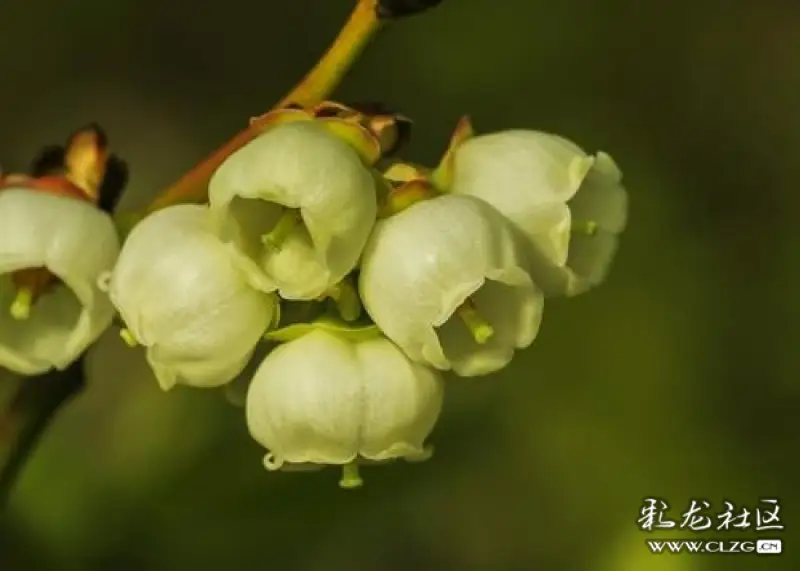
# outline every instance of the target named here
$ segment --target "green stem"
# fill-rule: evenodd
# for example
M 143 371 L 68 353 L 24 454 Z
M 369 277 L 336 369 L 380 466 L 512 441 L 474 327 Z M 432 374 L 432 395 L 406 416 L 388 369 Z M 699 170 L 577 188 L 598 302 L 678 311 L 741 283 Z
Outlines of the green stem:
M 376 0 L 359 0 L 357 6 L 333 43 L 316 65 L 272 110 L 279 109 L 292 104 L 307 108 L 322 102 L 330 96 L 382 26 L 383 22 L 378 16 Z M 201 203 L 207 200 L 207 184 L 212 175 L 229 156 L 258 136 L 261 131 L 261 123 L 257 119 L 193 168 L 174 184 L 161 192 L 146 211 L 151 212 L 170 206 L 183 203 Z
M 6 408 L 0 415 L 2 430 L 0 445 L 0 510 L 6 506 L 10 495 L 21 471 L 46 429 L 54 418 L 58 410 L 80 392 L 85 387 L 83 356 L 63 371 L 52 371 L 36 377 L 22 379 L 18 390 Z

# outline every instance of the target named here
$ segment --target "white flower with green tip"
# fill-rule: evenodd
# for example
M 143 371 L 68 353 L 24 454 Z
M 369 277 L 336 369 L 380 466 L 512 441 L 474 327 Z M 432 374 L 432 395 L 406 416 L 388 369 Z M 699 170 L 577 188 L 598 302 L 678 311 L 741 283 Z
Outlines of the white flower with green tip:
M 13 187 L 0 190 L 0 366 L 19 374 L 32 375 L 43 373 L 53 368 L 64 369 L 89 347 L 112 322 L 115 309 L 97 285 L 98 277 L 113 266 L 119 252 L 119 242 L 115 228 L 109 216 L 88 203 L 73 198 L 57 196 L 40 191 Z M 24 284 L 27 280 L 39 286 L 31 288 Z
M 505 367 L 511 360 L 516 350 L 529 346 L 538 334 L 543 308 L 543 295 L 524 269 L 524 258 L 509 223 L 485 202 L 469 196 L 445 195 L 417 203 L 377 224 L 363 254 L 359 286 L 364 308 L 379 328 L 414 360 L 464 376 L 486 375 Z
M 133 228 L 123 247 L 116 265 L 108 280 L 108 292 L 126 326 L 123 335 L 130 344 L 141 344 L 147 348 L 147 358 L 161 387 L 166 391 L 179 383 L 199 387 L 214 387 L 226 384 L 239 374 L 248 362 L 256 345 L 271 323 L 276 310 L 276 296 L 256 290 L 247 282 L 247 276 L 233 260 L 229 248 L 214 235 L 208 209 L 198 205 L 181 205 L 164 209 L 149 216 Z
M 358 473 L 358 461 L 386 461 L 394 459 L 423 460 L 431 454 L 424 444 L 440 415 L 443 397 L 442 379 L 435 370 L 410 361 L 398 347 L 375 330 L 373 334 L 351 337 L 333 329 L 312 327 L 311 331 L 275 348 L 259 367 L 250 385 L 246 400 L 246 419 L 252 437 L 269 451 L 264 460 L 265 467 L 270 470 L 313 465 L 341 465 L 344 470 L 342 487 L 357 487 L 361 483 Z
M 451 171 L 446 176 L 450 192 L 481 198 L 505 215 L 528 240 L 532 276 L 548 295 L 576 295 L 587 291 L 604 280 L 616 252 L 618 236 L 625 228 L 628 208 L 627 192 L 621 183 L 621 172 L 610 156 L 602 151 L 591 157 L 575 144 L 559 136 L 530 130 L 509 130 L 468 138 L 451 150 L 450 163 L 444 166 Z
M 376 188 L 372 172 L 365 166 L 356 150 L 323 126 L 312 121 L 298 121 L 278 125 L 237 151 L 222 164 L 212 177 L 209 188 L 210 205 L 221 238 L 234 246 L 244 267 L 264 291 L 278 291 L 285 299 L 304 300 L 320 297 L 354 269 L 376 217 Z

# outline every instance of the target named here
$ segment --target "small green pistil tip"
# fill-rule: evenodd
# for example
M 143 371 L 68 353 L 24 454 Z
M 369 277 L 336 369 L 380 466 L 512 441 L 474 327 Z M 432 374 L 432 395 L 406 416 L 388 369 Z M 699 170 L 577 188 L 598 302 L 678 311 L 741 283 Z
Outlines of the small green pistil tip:
M 10 307 L 10 314 L 15 320 L 22 321 L 29 319 L 33 301 L 33 293 L 31 289 L 26 287 L 22 287 L 17 290 L 16 295 Z
M 587 221 L 583 222 L 577 222 L 573 223 L 572 228 L 573 233 L 581 234 L 589 236 L 594 236 L 597 232 L 599 228 L 597 222 L 593 221 Z
M 344 489 L 354 489 L 362 487 L 364 483 L 360 475 L 358 463 L 352 462 L 342 466 L 342 476 L 339 483 L 339 486 Z
M 271 231 L 261 237 L 264 245 L 273 249 L 280 249 L 285 242 L 296 227 L 300 221 L 299 211 L 291 209 L 285 209 Z
M 482 345 L 488 342 L 494 336 L 494 331 L 492 327 L 486 320 L 481 317 L 473 303 L 469 299 L 457 309 L 457 314 L 469 331 L 477 344 Z
M 127 346 L 133 348 L 138 346 L 139 344 L 132 333 L 126 328 L 120 329 L 120 336 Z

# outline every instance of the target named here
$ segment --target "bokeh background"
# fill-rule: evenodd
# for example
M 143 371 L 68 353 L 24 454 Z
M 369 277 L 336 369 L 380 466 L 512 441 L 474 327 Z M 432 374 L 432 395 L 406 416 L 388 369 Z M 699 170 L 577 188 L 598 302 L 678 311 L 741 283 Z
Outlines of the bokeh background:
M 468 112 L 479 132 L 521 126 L 557 132 L 592 150 L 607 150 L 623 168 L 631 197 L 631 222 L 608 283 L 585 297 L 549 303 L 540 337 L 509 369 L 491 379 L 450 380 L 447 407 L 433 439 L 438 451 L 428 463 L 366 469 L 366 487 L 354 493 L 337 489 L 337 472 L 268 474 L 261 467 L 262 450 L 247 436 L 242 413 L 218 391 L 159 391 L 139 352 L 125 348 L 113 332 L 102 339 L 90 356 L 91 387 L 59 415 L 23 474 L 1 528 L 0 567 L 3 571 L 278 569 L 312 571 L 673 571 L 797 569 L 800 544 L 789 539 L 800 527 L 797 425 L 800 396 L 800 259 L 798 223 L 800 200 L 800 4 L 775 0 L 603 0 L 447 0 L 438 10 L 390 26 L 373 44 L 336 96 L 343 100 L 381 100 L 417 121 L 406 158 L 431 164 L 438 159 L 459 116 Z M 283 95 L 322 54 L 355 2 L 351 0 L 101 1 L 14 0 L 0 3 L 0 126 L 0 158 L 5 169 L 23 169 L 41 145 L 61 141 L 75 128 L 95 119 L 108 128 L 113 148 L 130 162 L 133 177 L 122 207 L 137 208 Z M 636 523 L 644 496 L 663 496 L 680 512 L 692 497 L 753 505 L 761 497 L 780 497 L 786 538 L 783 557 L 650 555 Z

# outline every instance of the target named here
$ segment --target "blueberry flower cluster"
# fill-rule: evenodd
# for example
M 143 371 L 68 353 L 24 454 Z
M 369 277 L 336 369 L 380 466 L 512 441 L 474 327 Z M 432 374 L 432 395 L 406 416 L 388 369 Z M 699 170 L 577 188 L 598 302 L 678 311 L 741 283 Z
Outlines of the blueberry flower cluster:
M 261 342 L 270 348 L 250 382 L 245 401 L 246 421 L 252 437 L 267 450 L 263 465 L 270 469 L 335 465 L 343 467 L 342 487 L 360 485 L 359 463 L 425 459 L 431 454 L 427 441 L 441 411 L 446 372 L 462 377 L 488 376 L 510 365 L 516 352 L 530 346 L 539 333 L 545 297 L 584 293 L 604 280 L 626 221 L 627 199 L 619 169 L 607 153 L 588 154 L 570 141 L 551 134 L 518 129 L 477 136 L 463 119 L 437 167 L 428 168 L 385 158 L 398 144 L 401 119 L 327 102 L 312 109 L 281 109 L 261 119 L 262 133 L 227 158 L 209 180 L 207 204 L 170 206 L 146 217 L 129 234 L 114 265 L 99 281 L 125 325 L 122 336 L 130 345 L 143 345 L 160 386 L 221 387 L 239 377 Z
M 361 486 L 360 464 L 424 460 L 432 454 L 429 439 L 442 409 L 447 376 L 486 377 L 503 369 L 538 337 L 546 298 L 584 294 L 605 280 L 626 223 L 628 207 L 620 170 L 608 153 L 591 153 L 555 134 L 519 129 L 476 135 L 468 119 L 461 120 L 436 166 L 420 166 L 395 158 L 409 134 L 409 121 L 378 106 L 356 108 L 325 100 L 375 33 L 387 22 L 431 9 L 442 0 L 360 0 L 334 44 L 298 86 L 270 112 L 253 120 L 245 131 L 162 194 L 131 229 L 109 217 L 128 177 L 123 163 L 108 153 L 106 137 L 96 126 L 79 131 L 62 147 L 46 151 L 28 175 L 0 175 L 0 311 L 0 367 L 31 378 L 55 369 L 68 372 L 116 318 L 126 344 L 141 347 L 161 389 L 235 387 L 246 381 L 245 416 L 251 436 L 266 449 L 263 464 L 269 470 L 340 466 L 342 488 Z M 265 354 L 249 380 L 245 371 L 258 354 Z M 42 423 L 34 414 L 31 427 Z

